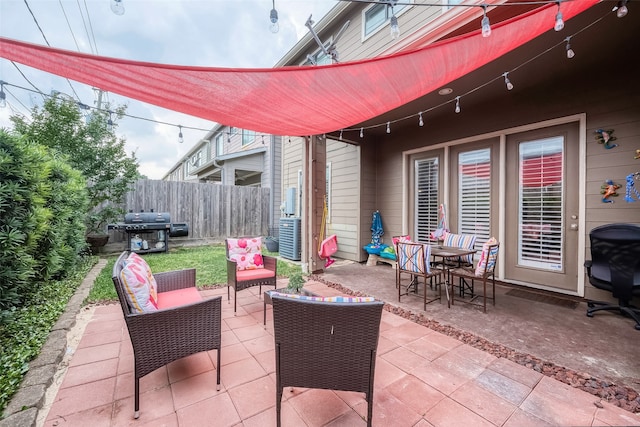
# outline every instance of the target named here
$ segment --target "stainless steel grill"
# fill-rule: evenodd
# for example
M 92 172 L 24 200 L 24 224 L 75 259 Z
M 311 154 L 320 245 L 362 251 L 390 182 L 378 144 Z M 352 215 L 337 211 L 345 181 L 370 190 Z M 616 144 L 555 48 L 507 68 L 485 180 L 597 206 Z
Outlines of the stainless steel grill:
M 125 214 L 123 222 L 114 223 L 107 226 L 107 229 L 121 231 L 127 235 L 127 243 L 125 249 L 140 253 L 157 252 L 166 252 L 168 248 L 168 237 L 175 237 L 188 236 L 188 224 L 184 223 L 171 223 L 171 218 L 169 213 L 165 212 L 156 212 L 152 211 L 131 212 Z

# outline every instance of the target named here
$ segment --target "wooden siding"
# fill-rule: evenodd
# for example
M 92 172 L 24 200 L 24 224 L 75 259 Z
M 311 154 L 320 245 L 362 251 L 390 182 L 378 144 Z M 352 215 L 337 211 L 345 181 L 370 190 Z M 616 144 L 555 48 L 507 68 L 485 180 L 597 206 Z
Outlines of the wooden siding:
M 127 195 L 124 206 L 127 211 L 138 212 L 142 211 L 169 212 L 173 223 L 187 223 L 189 227 L 189 236 L 185 240 L 197 240 L 202 239 L 221 240 L 230 236 L 253 235 L 267 236 L 269 229 L 269 200 L 270 190 L 266 188 L 235 186 L 227 186 L 207 183 L 174 182 L 154 180 L 139 180 Z M 126 234 L 116 231 L 110 231 L 111 242 L 125 241 Z

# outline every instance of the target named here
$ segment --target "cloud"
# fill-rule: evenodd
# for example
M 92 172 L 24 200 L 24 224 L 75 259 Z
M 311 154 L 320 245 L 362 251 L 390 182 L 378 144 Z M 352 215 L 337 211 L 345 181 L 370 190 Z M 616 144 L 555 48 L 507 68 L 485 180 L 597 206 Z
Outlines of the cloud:
M 37 21 L 37 25 L 23 0 L 0 0 L 0 36 L 45 45 L 42 32 L 52 47 L 106 56 L 148 62 L 184 65 L 241 68 L 271 68 L 309 30 L 303 25 L 311 14 L 316 22 L 337 2 L 333 0 L 276 0 L 275 5 L 279 15 L 280 31 L 275 35 L 268 30 L 271 0 L 212 1 L 208 0 L 124 0 L 125 14 L 119 17 L 110 11 L 109 0 L 74 1 L 30 0 L 29 5 Z M 126 117 L 118 122 L 117 134 L 127 140 L 127 151 L 135 151 L 140 163 L 142 173 L 153 179 L 161 179 L 215 124 L 209 121 L 164 109 L 109 93 L 102 99 L 113 105 L 127 105 L 127 114 L 167 124 Z M 91 87 L 31 68 L 0 59 L 0 80 L 35 91 L 32 85 L 47 95 L 53 90 L 66 93 L 88 105 L 95 105 L 95 94 Z M 6 85 L 8 108 L 0 110 L 0 128 L 11 128 L 9 117 L 12 113 L 28 115 L 31 108 L 42 103 L 42 95 Z M 178 144 L 178 129 L 176 125 L 183 125 L 184 144 Z M 200 128 L 204 130 L 191 130 L 186 127 Z

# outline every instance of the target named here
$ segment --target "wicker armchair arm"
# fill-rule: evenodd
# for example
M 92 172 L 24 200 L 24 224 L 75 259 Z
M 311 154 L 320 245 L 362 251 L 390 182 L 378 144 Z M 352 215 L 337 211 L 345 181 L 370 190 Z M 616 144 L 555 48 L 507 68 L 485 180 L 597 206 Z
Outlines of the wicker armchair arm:
M 159 273 L 153 273 L 158 286 L 158 292 L 164 292 L 196 286 L 196 269 L 186 269 L 184 270 L 178 270 Z
M 237 271 L 237 262 L 227 258 L 227 283 L 229 284 L 234 283 L 234 285 L 237 281 L 236 273 Z
M 275 257 L 262 255 L 264 256 L 263 257 L 264 268 L 268 269 L 268 270 L 276 272 L 276 276 L 277 274 L 277 260 Z

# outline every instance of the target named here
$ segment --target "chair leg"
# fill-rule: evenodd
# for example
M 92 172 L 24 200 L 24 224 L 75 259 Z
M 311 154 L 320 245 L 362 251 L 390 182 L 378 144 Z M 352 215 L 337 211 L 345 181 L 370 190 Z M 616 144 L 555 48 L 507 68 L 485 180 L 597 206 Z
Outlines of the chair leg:
M 598 311 L 616 311 L 625 316 L 632 318 L 636 322 L 635 329 L 640 331 L 640 309 L 635 308 L 635 307 L 611 304 L 611 303 L 599 301 L 587 301 L 588 307 L 586 315 L 589 317 L 593 317 L 594 313 Z
M 139 379 L 136 374 L 136 377 L 134 383 L 134 419 L 138 419 L 140 415 L 139 408 Z
M 217 348 L 217 368 L 216 366 L 217 373 L 217 381 L 216 390 L 220 392 L 221 386 L 221 348 Z

